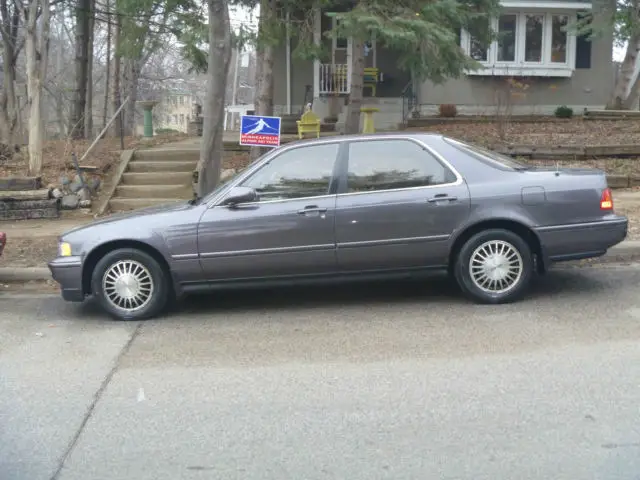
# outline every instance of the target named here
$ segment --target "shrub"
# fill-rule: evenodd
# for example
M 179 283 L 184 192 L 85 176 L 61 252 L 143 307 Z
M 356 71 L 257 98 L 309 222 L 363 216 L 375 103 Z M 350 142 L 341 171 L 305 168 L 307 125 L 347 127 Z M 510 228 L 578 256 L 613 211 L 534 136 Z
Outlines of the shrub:
M 457 109 L 456 105 L 452 104 L 440 104 L 439 107 L 439 116 L 444 117 L 451 118 L 457 116 Z
M 557 107 L 554 114 L 558 118 L 572 118 L 573 114 L 573 109 L 565 105 L 564 105 Z

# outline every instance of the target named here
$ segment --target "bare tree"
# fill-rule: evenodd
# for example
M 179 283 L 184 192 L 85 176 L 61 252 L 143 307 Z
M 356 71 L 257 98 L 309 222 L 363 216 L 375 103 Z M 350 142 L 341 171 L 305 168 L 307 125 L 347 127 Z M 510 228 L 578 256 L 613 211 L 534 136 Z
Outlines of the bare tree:
M 228 75 L 231 53 L 231 37 L 229 13 L 227 0 L 208 0 L 209 46 L 206 98 L 203 107 L 204 117 L 202 143 L 199 161 L 197 167 L 198 182 L 197 191 L 198 196 L 203 197 L 215 188 L 219 180 L 223 154 L 223 124 L 227 75 Z
M 87 45 L 87 68 L 86 91 L 86 98 L 84 116 L 84 138 L 92 138 L 93 122 L 93 74 L 94 52 L 95 26 L 95 0 L 88 0 L 89 4 L 89 17 Z
M 90 21 L 89 17 L 91 8 L 91 0 L 76 0 L 77 2 L 75 9 L 75 78 L 74 95 L 72 113 L 70 120 L 70 133 L 73 138 L 82 138 L 84 135 L 84 119 L 87 97 L 87 87 L 89 47 L 89 29 Z
M 44 129 L 43 106 L 42 102 L 43 88 L 47 70 L 50 28 L 50 5 L 49 0 L 30 0 L 22 10 L 25 27 L 25 43 L 27 90 L 27 102 L 29 109 L 29 174 L 35 176 L 40 175 L 42 168 L 42 155 L 44 136 Z
M 257 52 L 257 59 L 256 82 L 255 111 L 256 115 L 267 116 L 273 116 L 273 99 L 274 85 L 273 81 L 274 49 L 272 42 L 267 33 L 273 21 L 276 10 L 275 0 L 260 0 L 260 13 Z M 257 147 L 251 147 L 250 156 L 252 161 L 258 158 L 263 152 L 265 148 Z
M 3 87 L 0 93 L 0 141 L 6 144 L 13 144 L 18 143 L 17 133 L 18 127 L 18 109 L 15 89 L 16 73 L 16 65 L 19 53 L 23 46 L 23 42 L 18 35 L 20 20 L 20 13 L 16 3 L 5 0 L 0 0 L 0 31 L 2 39 L 3 77 Z

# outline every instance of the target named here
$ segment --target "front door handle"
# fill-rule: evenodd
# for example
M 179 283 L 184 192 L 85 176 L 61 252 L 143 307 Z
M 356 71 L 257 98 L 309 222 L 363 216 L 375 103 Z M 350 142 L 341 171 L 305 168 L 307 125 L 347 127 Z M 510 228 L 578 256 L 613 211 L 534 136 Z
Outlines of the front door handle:
M 446 194 L 438 194 L 433 197 L 426 200 L 430 203 L 444 202 L 446 201 L 451 202 L 458 201 L 457 197 L 453 196 L 450 196 Z
M 296 213 L 303 215 L 314 213 L 315 214 L 325 213 L 327 212 L 327 208 L 319 207 L 315 205 L 311 205 L 313 206 L 308 206 L 303 209 L 297 211 L 299 212 Z

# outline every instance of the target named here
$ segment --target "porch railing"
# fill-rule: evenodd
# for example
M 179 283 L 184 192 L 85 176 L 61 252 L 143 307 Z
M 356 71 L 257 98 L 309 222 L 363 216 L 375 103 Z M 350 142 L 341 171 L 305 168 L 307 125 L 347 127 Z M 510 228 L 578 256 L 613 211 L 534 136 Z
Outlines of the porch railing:
M 324 95 L 331 94 L 347 94 L 350 90 L 350 83 L 348 77 L 348 64 L 319 64 L 319 93 Z

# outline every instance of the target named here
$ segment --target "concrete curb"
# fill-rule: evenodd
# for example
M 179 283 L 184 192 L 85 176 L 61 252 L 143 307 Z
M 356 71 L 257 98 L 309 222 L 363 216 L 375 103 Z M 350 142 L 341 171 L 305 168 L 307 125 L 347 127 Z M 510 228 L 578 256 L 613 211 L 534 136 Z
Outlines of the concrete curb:
M 47 267 L 0 267 L 0 283 L 4 282 L 9 283 L 35 281 L 46 281 L 52 279 L 50 271 Z M 627 261 L 635 259 L 640 259 L 640 240 L 628 240 L 610 249 L 604 256 L 590 260 L 593 263 L 599 263 L 621 261 Z
M 4 282 L 8 283 L 15 282 L 40 281 L 52 280 L 50 270 L 46 267 L 0 267 L 0 283 Z

